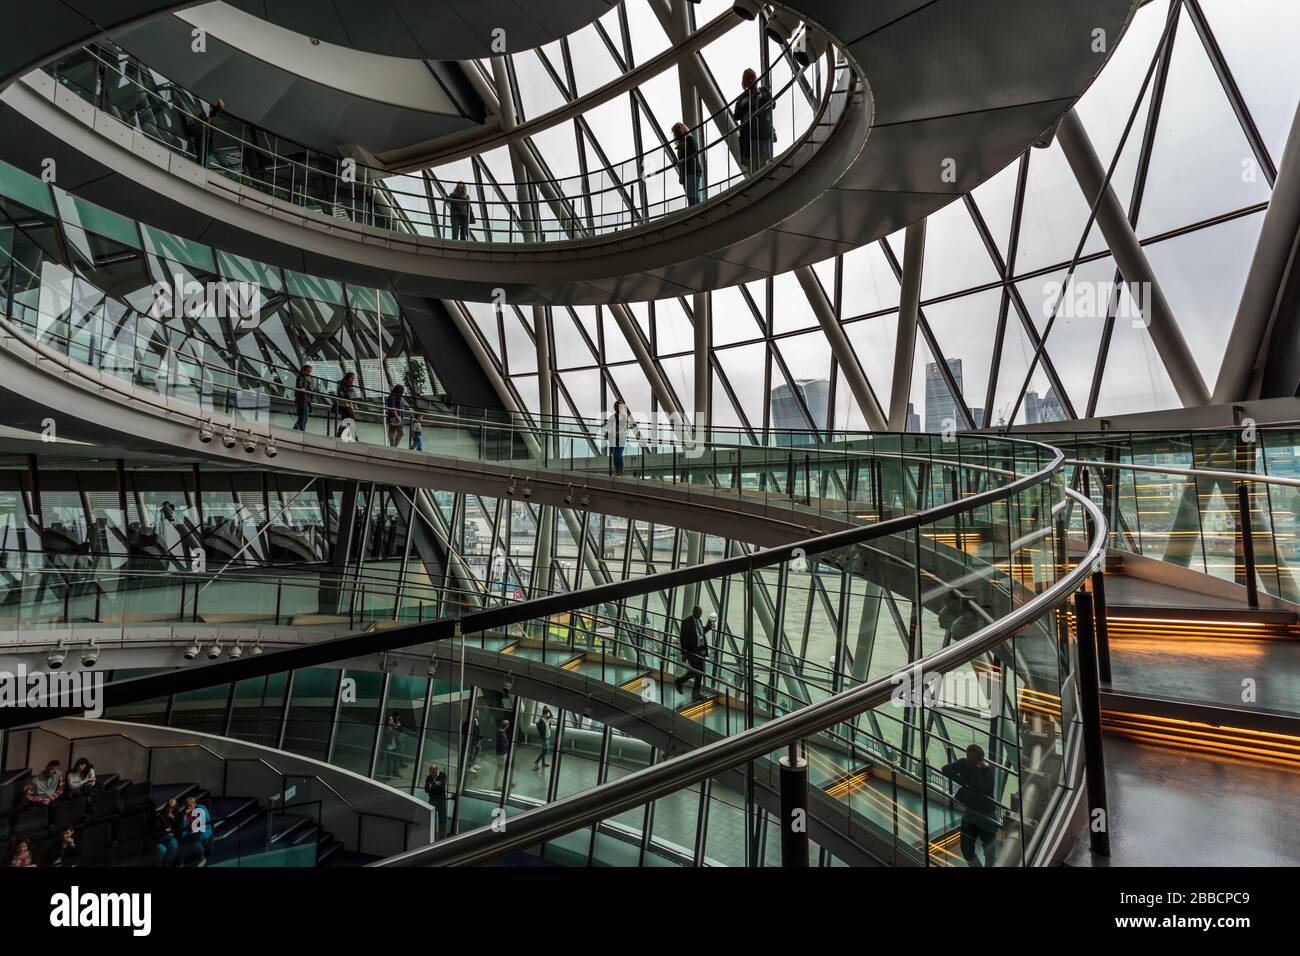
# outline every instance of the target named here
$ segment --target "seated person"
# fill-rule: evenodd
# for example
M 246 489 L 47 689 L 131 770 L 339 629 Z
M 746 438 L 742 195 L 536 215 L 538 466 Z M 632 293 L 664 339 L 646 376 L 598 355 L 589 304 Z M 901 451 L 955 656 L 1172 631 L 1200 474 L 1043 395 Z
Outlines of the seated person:
M 50 855 L 49 865 L 56 867 L 74 867 L 80 864 L 81 851 L 76 842 L 76 837 L 73 828 L 67 827 L 62 830 L 59 840 Z
M 32 857 L 31 848 L 29 841 L 25 839 L 21 839 L 15 845 L 9 860 L 9 867 L 37 867 Z
M 69 795 L 79 795 L 91 796 L 94 792 L 96 781 L 96 775 L 93 765 L 87 758 L 83 757 L 77 760 L 67 775 L 65 791 Z
M 191 794 L 185 800 L 180 848 L 183 862 L 191 856 L 197 856 L 198 866 L 206 866 L 207 854 L 213 833 L 210 814 L 206 806 L 198 803 L 197 798 Z
M 50 761 L 46 766 L 43 772 L 34 776 L 25 789 L 24 798 L 28 806 L 48 806 L 62 794 L 64 789 L 64 780 L 59 761 Z
M 154 850 L 155 854 L 154 862 L 156 866 L 170 866 L 175 865 L 179 851 L 179 845 L 183 824 L 183 812 L 175 798 L 171 798 L 155 818 L 154 830 L 155 844 Z

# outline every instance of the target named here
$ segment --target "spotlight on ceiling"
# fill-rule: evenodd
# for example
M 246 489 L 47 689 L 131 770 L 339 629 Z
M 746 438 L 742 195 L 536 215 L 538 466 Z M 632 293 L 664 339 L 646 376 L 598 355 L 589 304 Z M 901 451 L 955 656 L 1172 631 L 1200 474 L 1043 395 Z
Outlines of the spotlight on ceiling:
M 222 654 L 222 648 L 219 642 L 215 642 L 208 648 L 207 655 L 210 660 L 217 660 Z
M 257 447 L 257 442 L 255 437 L 251 431 L 245 435 L 243 442 L 243 446 L 246 453 L 251 454 L 255 452 Z
M 87 647 L 82 650 L 80 658 L 83 667 L 90 668 L 94 666 L 98 659 L 100 651 L 92 642 Z
M 200 646 L 196 643 L 192 643 L 187 646 L 184 652 L 184 657 L 186 661 L 192 661 L 200 654 Z
M 232 659 L 239 659 L 244 652 L 239 640 L 236 641 L 229 651 L 229 657 Z
M 214 434 L 214 430 L 210 421 L 202 421 L 199 427 L 199 437 L 201 442 L 205 444 L 209 443 L 213 440 Z
M 532 490 L 530 484 L 526 482 L 523 487 L 522 494 L 523 499 L 530 500 L 532 496 Z
M 277 443 L 273 437 L 269 437 L 265 449 L 265 453 L 268 458 L 272 458 L 276 457 L 278 450 Z
M 228 427 L 222 432 L 222 443 L 225 448 L 230 449 L 234 448 L 237 444 L 238 440 L 233 430 Z
M 51 670 L 57 670 L 62 668 L 67 656 L 67 651 L 62 645 L 61 640 L 58 645 L 50 651 L 47 657 L 47 667 Z

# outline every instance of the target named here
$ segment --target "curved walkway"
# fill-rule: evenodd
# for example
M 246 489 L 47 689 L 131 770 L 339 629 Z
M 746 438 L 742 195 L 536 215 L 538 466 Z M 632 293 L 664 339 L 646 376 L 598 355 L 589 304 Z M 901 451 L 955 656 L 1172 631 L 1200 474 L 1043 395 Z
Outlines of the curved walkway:
M 183 159 L 163 156 L 128 134 L 111 140 L 61 105 L 54 91 L 17 86 L 4 99 L 28 124 L 9 145 L 15 163 L 31 170 L 60 143 L 86 158 L 80 177 L 87 198 L 115 207 L 146 202 L 173 208 L 162 226 L 207 241 L 220 232 L 219 244 L 234 251 L 293 267 L 448 298 L 487 299 L 499 287 L 515 302 L 570 303 L 638 300 L 725 287 L 813 263 L 893 232 L 977 187 L 1052 128 L 1090 84 L 1123 34 L 1139 0 L 906 0 L 883 9 L 845 0 L 794 0 L 788 5 L 839 41 L 853 68 L 801 147 L 743 186 L 686 214 L 605 236 L 555 243 L 509 244 L 458 243 L 347 224 L 279 204 L 251 189 L 231 189 Z

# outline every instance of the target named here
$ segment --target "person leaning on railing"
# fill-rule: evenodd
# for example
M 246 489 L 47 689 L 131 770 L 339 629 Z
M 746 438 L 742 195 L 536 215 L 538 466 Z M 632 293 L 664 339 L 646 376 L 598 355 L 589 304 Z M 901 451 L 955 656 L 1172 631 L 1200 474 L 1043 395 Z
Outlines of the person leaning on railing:
M 773 119 L 774 103 L 770 92 L 765 84 L 759 82 L 754 69 L 746 69 L 742 76 L 742 86 L 745 92 L 738 99 L 732 116 L 738 126 L 739 134 L 738 150 L 740 165 L 751 175 L 771 160 L 776 136 Z
M 688 130 L 684 123 L 678 122 L 672 127 L 676 148 L 675 166 L 685 193 L 687 206 L 693 206 L 699 204 L 701 200 L 702 170 L 698 142 L 694 134 Z

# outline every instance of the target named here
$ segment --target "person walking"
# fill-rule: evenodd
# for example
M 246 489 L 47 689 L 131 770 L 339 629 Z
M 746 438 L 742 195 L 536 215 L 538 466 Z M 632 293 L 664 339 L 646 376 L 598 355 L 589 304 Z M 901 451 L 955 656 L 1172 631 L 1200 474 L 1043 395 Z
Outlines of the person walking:
M 470 773 L 476 774 L 480 771 L 479 760 L 482 742 L 479 719 L 476 712 L 471 718 L 467 718 L 462 728 L 462 732 L 467 741 L 466 758 Z
M 624 445 L 629 425 L 629 417 L 622 399 L 615 401 L 613 412 L 607 420 L 605 430 L 605 436 L 615 477 L 620 478 L 624 477 Z
M 430 805 L 434 808 L 436 819 L 435 839 L 441 839 L 447 835 L 447 774 L 441 770 L 438 764 L 430 764 L 424 787 Z
M 744 91 L 737 101 L 733 114 L 739 133 L 738 151 L 740 164 L 749 174 L 753 174 L 771 160 L 776 137 L 773 120 L 774 104 L 770 93 L 764 84 L 760 83 L 754 69 L 746 69 L 742 76 L 742 87 Z
M 550 735 L 551 713 L 548 706 L 544 705 L 541 713 L 536 722 L 536 727 L 539 737 L 539 748 L 537 756 L 533 763 L 533 770 L 543 769 L 548 766 L 547 760 L 550 750 Z
M 502 719 L 498 725 L 495 742 L 496 760 L 496 781 L 495 788 L 501 791 L 504 787 L 506 774 L 511 746 L 510 729 L 510 720 Z
M 423 451 L 422 438 L 422 419 L 420 414 L 416 413 L 411 417 L 409 444 L 410 450 Z
M 471 203 L 465 183 L 459 182 L 445 201 L 448 216 L 451 224 L 453 240 L 468 241 L 468 226 L 475 221 Z
M 688 207 L 700 204 L 702 197 L 702 180 L 703 172 L 698 143 L 694 133 L 690 132 L 683 122 L 677 122 L 672 128 L 676 149 L 676 158 L 675 163 L 681 185 L 682 184 Z
M 694 678 L 693 700 L 701 700 L 704 696 L 702 690 L 705 664 L 708 652 L 706 637 L 713 624 L 713 616 L 706 623 L 702 618 L 702 609 L 698 606 L 694 606 L 691 615 L 680 621 L 679 644 L 688 669 L 674 681 L 675 690 L 680 693 L 683 684 L 689 679 Z
M 943 775 L 958 784 L 959 788 L 954 798 L 963 807 L 960 831 L 960 844 L 962 856 L 970 867 L 991 866 L 994 861 L 994 848 L 998 827 L 995 815 L 996 805 L 993 797 L 994 783 L 993 768 L 986 762 L 983 748 L 973 744 L 966 748 L 965 756 L 942 768 Z M 983 861 L 982 865 L 976 853 L 977 840 L 983 847 Z
M 392 388 L 386 400 L 385 418 L 387 427 L 387 434 L 390 447 L 397 448 L 400 444 L 403 436 L 404 386 L 396 383 Z
M 296 378 L 293 393 L 296 420 L 294 430 L 306 432 L 310 415 L 313 368 L 310 364 L 305 364 L 300 369 Z
M 335 407 L 337 420 L 337 435 L 347 441 L 356 441 L 356 435 L 354 398 L 356 377 L 354 372 L 348 371 L 337 386 Z

